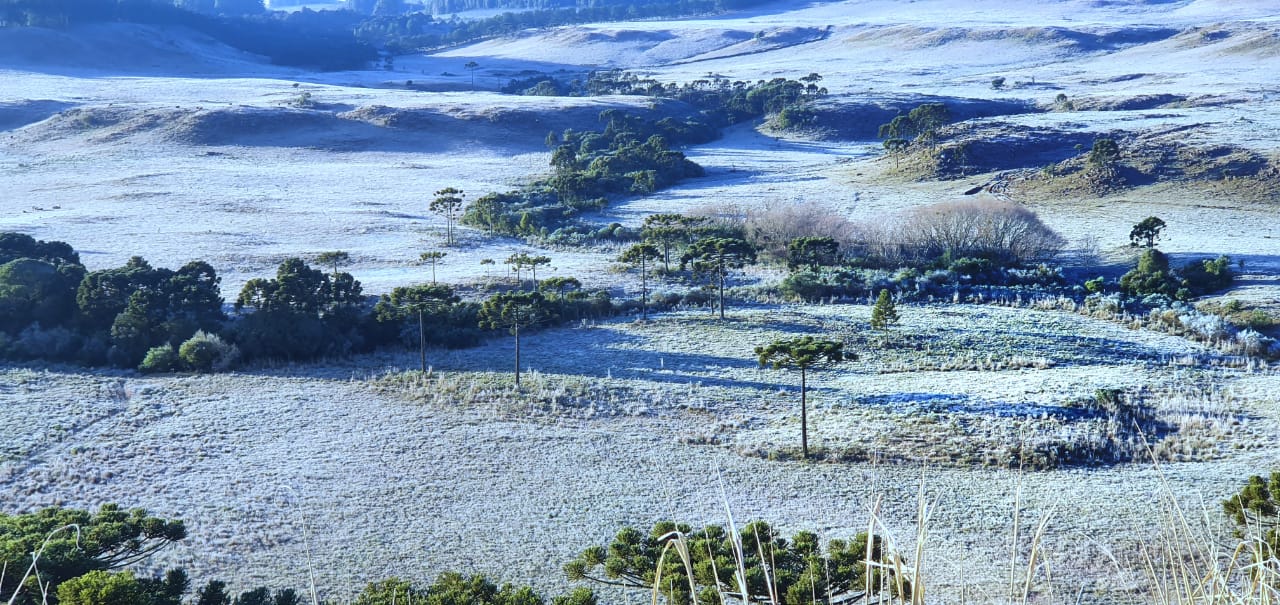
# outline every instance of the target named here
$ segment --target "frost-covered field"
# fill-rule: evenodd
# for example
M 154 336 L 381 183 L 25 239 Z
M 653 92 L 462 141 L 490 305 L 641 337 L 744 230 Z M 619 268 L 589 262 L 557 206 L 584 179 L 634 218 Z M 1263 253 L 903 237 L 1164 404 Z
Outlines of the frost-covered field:
M 724 324 L 700 312 L 665 315 L 645 325 L 622 321 L 544 332 L 525 338 L 527 402 L 505 399 L 511 350 L 506 340 L 463 352 L 430 351 L 433 378 L 425 401 L 413 376 L 395 373 L 417 361 L 415 352 L 389 353 L 316 368 L 283 367 L 219 376 L 149 377 L 24 369 L 4 370 L 1 477 L 11 509 L 122 501 L 188 520 L 192 537 L 157 560 L 228 579 L 237 587 L 269 581 L 305 583 L 304 538 L 309 527 L 322 591 L 342 596 L 383 575 L 429 577 L 448 568 L 475 571 L 556 591 L 564 587 L 557 567 L 587 545 L 605 540 L 619 527 L 673 517 L 700 523 L 723 522 L 719 475 L 737 518 L 768 518 L 789 531 L 809 528 L 829 537 L 850 536 L 864 526 L 876 497 L 897 540 L 910 540 L 919 480 L 940 503 L 931 525 L 930 559 L 938 592 L 995 590 L 1007 549 L 1017 475 L 1003 467 L 772 462 L 749 452 L 796 447 L 799 426 L 794 373 L 757 368 L 751 350 L 753 344 L 793 333 L 829 333 L 866 325 L 866 306 L 737 309 Z M 1275 375 L 1180 365 L 1177 360 L 1205 352 L 1185 341 L 1069 314 L 988 307 L 949 306 L 904 308 L 904 322 L 890 338 L 926 333 L 937 350 L 875 353 L 811 377 L 811 432 L 817 449 L 862 443 L 887 458 L 925 453 L 939 427 L 962 423 L 995 447 L 1007 438 L 1008 423 L 981 424 L 983 418 L 1034 419 L 1101 388 L 1212 384 L 1216 395 L 1186 402 L 1185 408 L 1217 423 L 1213 452 L 1196 462 L 1031 472 L 1022 475 L 1024 513 L 1033 518 L 1057 512 L 1046 539 L 1065 579 L 1097 581 L 1099 590 L 1125 588 L 1139 575 L 1135 544 L 1159 531 L 1167 495 L 1190 507 L 1210 506 L 1236 487 L 1243 472 L 1270 464 L 1279 433 Z M 947 371 L 928 368 L 959 355 L 961 345 L 988 351 L 991 359 L 1038 358 L 1037 366 Z M 1105 550 L 1125 562 L 1126 572 L 1077 564 Z
M 1159 470 L 1140 464 L 1023 474 L 1023 504 L 1032 519 L 1056 510 L 1048 542 L 1056 574 L 1104 590 L 1133 588 L 1142 575 L 1113 569 L 1139 570 L 1135 547 L 1157 531 L 1164 493 L 1210 511 L 1249 474 L 1269 469 L 1279 433 L 1275 373 L 1218 367 L 1198 344 L 1075 315 L 995 307 L 908 307 L 891 337 L 868 334 L 865 306 L 739 308 L 723 325 L 696 311 L 670 314 L 644 325 L 620 321 L 542 332 L 524 343 L 536 403 L 514 404 L 502 397 L 511 344 L 501 338 L 475 350 L 430 353 L 434 374 L 457 401 L 423 400 L 399 370 L 416 366 L 415 352 L 393 352 L 306 367 L 272 367 L 219 376 L 143 377 L 132 373 L 24 367 L 0 369 L 0 509 L 11 511 L 52 504 L 89 507 L 112 501 L 185 518 L 193 537 L 158 560 L 229 580 L 237 590 L 272 579 L 304 586 L 307 526 L 322 591 L 340 597 L 389 574 L 425 579 L 444 569 L 478 571 L 560 592 L 559 564 L 627 524 L 646 525 L 662 517 L 722 523 L 719 472 L 734 514 L 841 538 L 861 529 L 877 497 L 897 538 L 910 539 L 919 479 L 939 498 L 928 554 L 938 592 L 998 599 L 1006 571 L 1016 474 L 995 465 L 949 465 L 938 455 L 956 449 L 1004 451 L 1026 431 L 1065 440 L 1075 428 L 1053 424 L 1062 411 L 1104 387 L 1151 393 L 1185 435 Z M 1280 26 L 1270 2 L 1191 0 L 1158 3 L 851 1 L 786 4 L 709 19 L 606 24 L 537 31 L 434 54 L 396 58 L 395 69 L 319 74 L 274 67 L 186 32 L 115 25 L 65 33 L 0 28 L 0 228 L 70 242 L 91 270 L 119 266 L 135 254 L 168 268 L 199 258 L 218 268 L 227 298 L 289 256 L 344 249 L 369 294 L 429 278 L 417 254 L 442 247 L 444 222 L 426 210 L 434 191 L 452 185 L 475 197 L 516 187 L 547 170 L 546 131 L 590 127 L 602 108 L 650 109 L 646 98 L 560 99 L 502 96 L 493 90 L 521 72 L 619 67 L 671 82 L 716 75 L 745 80 L 819 73 L 835 100 L 930 95 L 1053 103 L 1057 95 L 1102 101 L 1160 94 L 1216 99 L 1193 107 L 1048 113 L 996 118 L 1013 127 L 1095 133 L 1179 129 L 1189 142 L 1238 144 L 1266 156 L 1277 153 Z M 954 198 L 991 177 L 907 184 L 887 174 L 877 141 L 781 139 L 744 124 L 712 143 L 685 150 L 708 175 L 650 197 L 621 201 L 596 218 L 635 225 L 650 213 L 732 205 L 752 210 L 814 200 L 858 221 Z M 1179 255 L 1224 253 L 1246 260 L 1246 276 L 1228 296 L 1275 308 L 1280 300 L 1276 207 L 1222 193 L 1189 193 L 1176 182 L 1104 196 L 1027 201 L 1075 246 L 1122 260 L 1130 226 L 1154 213 L 1170 224 L 1161 248 Z M 815 446 L 907 459 L 907 464 L 777 462 L 799 440 L 794 374 L 757 368 L 752 347 L 791 333 L 834 333 L 860 346 L 861 359 L 813 376 L 811 421 Z M 467 230 L 437 270 L 442 282 L 473 282 L 526 243 Z M 554 275 L 576 276 L 589 286 L 635 290 L 633 279 L 609 270 L 609 251 L 550 250 Z M 416 120 L 414 127 L 390 128 L 377 121 L 388 110 Z M 479 62 L 474 91 L 464 63 Z M 314 108 L 296 108 L 305 92 Z

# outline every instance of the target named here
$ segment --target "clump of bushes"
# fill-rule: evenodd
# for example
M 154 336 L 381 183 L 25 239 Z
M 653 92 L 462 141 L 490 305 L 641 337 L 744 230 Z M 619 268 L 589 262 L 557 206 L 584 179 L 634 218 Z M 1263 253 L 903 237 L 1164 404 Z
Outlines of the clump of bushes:
M 696 122 L 679 123 L 670 118 L 653 122 L 613 109 L 601 112 L 600 119 L 607 124 L 602 132 L 567 130 L 558 135 L 550 135 L 547 142 L 553 149 L 551 163 L 556 173 L 519 191 L 485 195 L 471 204 L 462 217 L 463 222 L 498 234 L 547 237 L 554 232 L 560 242 L 574 242 L 576 229 L 586 229 L 571 223 L 581 212 L 602 209 L 611 195 L 642 195 L 666 188 L 684 179 L 701 176 L 704 169 L 669 147 L 671 140 L 700 140 L 707 136 L 706 126 Z M 611 230 L 604 238 L 614 238 Z
M 1234 278 L 1229 257 L 1221 256 L 1215 259 L 1192 262 L 1178 269 L 1171 268 L 1168 256 L 1154 248 L 1147 248 L 1142 251 L 1136 267 L 1120 278 L 1119 285 L 1121 291 L 1134 297 L 1164 296 L 1171 300 L 1183 301 L 1228 287 Z

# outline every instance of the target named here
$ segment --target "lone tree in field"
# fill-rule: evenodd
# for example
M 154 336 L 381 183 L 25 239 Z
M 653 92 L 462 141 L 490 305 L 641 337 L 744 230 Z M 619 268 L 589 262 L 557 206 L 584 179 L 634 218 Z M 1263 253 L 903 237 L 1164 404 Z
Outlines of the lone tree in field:
M 464 192 L 455 188 L 450 187 L 435 192 L 436 198 L 430 203 L 429 208 L 431 212 L 444 216 L 447 222 L 446 245 L 453 246 L 455 242 L 454 235 L 454 229 L 457 219 L 461 213 L 465 196 Z
M 345 251 L 329 251 L 321 253 L 317 256 L 316 261 L 319 264 L 332 266 L 334 275 L 337 275 L 339 271 L 339 265 L 347 262 L 351 259 L 349 253 Z
M 662 258 L 662 254 L 654 244 L 647 242 L 641 242 L 630 247 L 621 254 L 618 261 L 631 267 L 639 269 L 642 281 L 642 319 L 647 320 L 647 296 L 648 290 L 647 286 L 648 266 L 652 261 Z
M 899 167 L 901 158 L 906 153 L 910 146 L 910 142 L 906 138 L 895 137 L 886 139 L 883 143 L 883 147 L 890 156 L 894 158 L 895 168 Z
M 682 270 L 691 263 L 696 272 L 712 276 L 717 285 L 719 313 L 720 320 L 725 318 L 724 287 L 728 272 L 732 269 L 738 269 L 756 262 L 756 251 L 750 243 L 738 238 L 709 237 L 698 241 L 691 245 L 681 259 Z
M 1166 223 L 1161 219 L 1155 216 L 1151 216 L 1134 225 L 1129 235 L 1130 245 L 1136 247 L 1154 248 L 1161 235 L 1161 231 L 1166 227 Z
M 844 360 L 843 344 L 835 341 L 816 339 L 811 335 L 798 338 L 779 340 L 766 346 L 756 347 L 755 352 L 761 367 L 770 366 L 775 369 L 790 368 L 799 369 L 801 374 L 801 412 L 802 434 L 802 456 L 807 459 L 809 455 L 807 432 L 807 371 L 811 368 L 831 366 Z
M 420 261 L 426 263 L 430 263 L 432 272 L 432 283 L 436 284 L 436 264 L 440 261 L 448 254 L 442 251 L 428 251 L 420 254 Z
M 900 318 L 896 310 L 896 306 L 892 299 L 891 295 L 887 289 L 881 289 L 877 299 L 872 309 L 870 323 L 872 328 L 881 330 L 886 329 L 890 326 L 897 324 Z
M 394 288 L 389 296 L 384 294 L 375 308 L 375 315 L 381 321 L 403 320 L 408 315 L 416 314 L 418 322 L 418 333 L 420 360 L 420 371 L 426 373 L 425 352 L 426 341 L 424 316 L 429 313 L 435 314 L 461 301 L 449 286 L 432 284 L 416 286 Z
M 1094 141 L 1086 158 L 1086 164 L 1093 169 L 1106 171 L 1113 170 L 1115 165 L 1119 160 L 1120 152 L 1119 146 L 1114 139 L 1106 138 L 1099 138 Z
M 1247 549 L 1262 560 L 1254 561 L 1261 566 L 1265 560 L 1275 561 L 1274 557 L 1280 554 L 1280 471 L 1273 471 L 1268 479 L 1261 476 L 1251 476 L 1244 487 L 1239 492 L 1223 502 L 1224 511 L 1234 524 L 1238 535 L 1242 538 L 1261 541 Z
M 518 389 L 520 385 L 520 330 L 553 320 L 555 316 L 555 309 L 540 292 L 508 292 L 494 295 L 483 303 L 479 311 L 479 327 L 487 329 L 506 329 L 515 337 L 515 384 Z
M 471 77 L 471 84 L 474 88 L 475 82 L 475 72 L 479 65 L 476 61 L 473 60 L 468 62 L 463 66 L 470 71 Z

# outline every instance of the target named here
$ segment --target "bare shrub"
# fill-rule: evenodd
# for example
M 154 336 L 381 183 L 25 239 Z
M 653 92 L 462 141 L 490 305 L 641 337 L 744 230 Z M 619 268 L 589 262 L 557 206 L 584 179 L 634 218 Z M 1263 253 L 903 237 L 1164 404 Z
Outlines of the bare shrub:
M 773 258 L 787 258 L 787 246 L 792 240 L 802 237 L 830 237 L 840 244 L 841 250 L 848 250 L 855 239 L 855 225 L 836 210 L 819 202 L 810 201 L 790 204 L 780 204 L 763 209 L 742 210 L 735 207 L 704 207 L 690 213 L 710 217 L 714 221 L 733 223 L 741 227 L 744 238 L 765 254 Z
M 942 202 L 912 210 L 887 224 L 866 226 L 861 230 L 871 250 L 888 259 L 913 260 L 932 260 L 948 254 L 953 258 L 977 257 L 1022 263 L 1053 257 L 1066 245 L 1066 240 L 1043 223 L 1035 213 L 1014 203 L 994 200 Z

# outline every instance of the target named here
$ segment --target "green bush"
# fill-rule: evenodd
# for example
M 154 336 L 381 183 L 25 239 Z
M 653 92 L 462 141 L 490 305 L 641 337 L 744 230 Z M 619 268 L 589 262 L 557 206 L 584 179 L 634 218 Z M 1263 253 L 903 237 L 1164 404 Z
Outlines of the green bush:
M 817 301 L 831 296 L 834 290 L 833 286 L 825 280 L 821 273 L 803 270 L 793 272 L 783 279 L 779 286 L 779 291 L 788 298 L 808 302 Z
M 1273 471 L 1268 478 L 1256 475 L 1249 477 L 1246 484 L 1239 492 L 1223 502 L 1224 511 L 1233 523 L 1240 538 L 1257 541 L 1247 550 L 1253 554 L 1260 564 L 1265 560 L 1280 554 L 1280 471 Z
M 173 372 L 179 369 L 181 361 L 178 353 L 171 344 L 165 344 L 149 349 L 138 368 L 143 373 L 162 373 Z
M 1153 294 L 1158 294 L 1174 297 L 1181 285 L 1171 271 L 1167 255 L 1153 248 L 1147 248 L 1143 251 L 1135 268 L 1125 274 L 1120 278 L 1119 285 L 1121 291 L 1128 295 L 1141 297 Z
M 1216 259 L 1190 263 L 1179 270 L 1179 274 L 1182 278 L 1181 285 L 1196 296 L 1224 289 L 1231 285 L 1234 275 L 1230 267 L 1230 258 L 1226 256 L 1220 256 Z
M 1083 285 L 1086 292 L 1093 294 L 1104 292 L 1105 287 L 1105 278 L 1101 276 L 1096 277 L 1096 278 L 1085 281 Z
M 224 341 L 217 335 L 198 330 L 191 338 L 181 344 L 178 350 L 178 356 L 186 367 L 197 372 L 224 371 L 233 367 L 238 362 L 240 355 L 239 349 L 234 345 Z
M 140 587 L 132 572 L 128 571 L 114 573 L 98 570 L 94 570 L 83 575 L 66 581 L 59 585 L 56 592 L 60 605 L 134 605 L 141 602 Z

